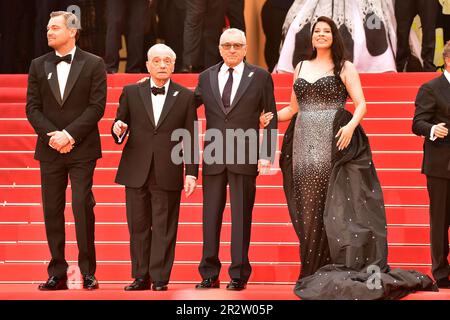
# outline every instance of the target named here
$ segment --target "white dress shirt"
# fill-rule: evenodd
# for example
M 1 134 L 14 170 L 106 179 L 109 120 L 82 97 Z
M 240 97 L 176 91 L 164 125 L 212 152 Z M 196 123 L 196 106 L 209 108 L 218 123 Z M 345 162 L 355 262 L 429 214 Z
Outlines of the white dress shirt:
M 233 81 L 231 94 L 230 101 L 230 106 L 231 106 L 236 93 L 243 75 L 244 67 L 244 62 L 241 62 L 241 63 L 234 67 L 233 70 Z M 222 96 L 224 89 L 226 83 L 229 77 L 229 71 L 228 71 L 230 67 L 228 66 L 224 63 L 221 67 L 219 71 L 218 77 L 218 81 L 220 93 L 221 97 Z
M 155 96 L 152 92 L 151 95 L 153 110 L 155 125 L 157 125 L 161 115 L 162 111 L 168 92 L 169 85 L 170 83 L 170 79 L 164 84 L 165 90 L 165 95 L 159 94 Z M 158 86 L 153 82 L 153 79 L 150 79 L 150 83 L 151 87 L 155 87 L 162 88 Z M 194 179 L 194 180 L 198 179 L 194 176 L 188 175 L 186 175 L 186 177 L 190 177 Z
M 59 62 L 56 67 L 57 71 L 58 83 L 60 91 L 61 99 L 62 101 L 64 97 L 64 93 L 67 82 L 71 67 L 71 64 L 68 63 L 63 61 L 64 62 Z M 76 50 L 76 46 L 74 46 L 74 48 L 67 54 L 71 54 L 71 62 L 73 61 Z M 68 137 L 72 144 L 75 142 L 72 136 L 64 129 L 65 130 L 62 130 L 66 135 Z M 56 51 L 55 52 L 56 56 L 62 57 L 63 55 Z
M 153 93 L 151 95 L 153 110 L 155 125 L 158 125 L 158 123 L 167 95 L 170 82 L 170 78 L 164 85 L 165 91 L 165 95 L 159 94 L 155 96 Z M 151 87 L 155 87 L 162 88 L 158 86 L 153 82 L 153 79 L 150 79 L 150 83 Z
M 71 66 L 72 65 L 68 63 L 63 61 L 63 62 L 58 63 L 56 67 L 57 71 L 58 81 L 60 91 L 61 99 L 62 100 L 64 96 L 64 93 Z M 74 55 L 76 50 L 76 46 L 67 54 L 71 54 L 71 61 L 73 61 Z M 55 50 L 55 54 L 60 57 L 64 56 L 56 51 Z
M 429 137 L 431 141 L 433 141 L 437 139 L 437 136 L 434 135 L 435 130 L 436 126 L 437 125 L 433 125 L 430 132 L 430 137 Z M 450 83 L 450 73 L 446 70 L 444 70 L 444 75 L 448 82 Z
M 444 75 L 448 82 L 450 83 L 450 72 L 449 72 L 446 70 L 444 70 Z

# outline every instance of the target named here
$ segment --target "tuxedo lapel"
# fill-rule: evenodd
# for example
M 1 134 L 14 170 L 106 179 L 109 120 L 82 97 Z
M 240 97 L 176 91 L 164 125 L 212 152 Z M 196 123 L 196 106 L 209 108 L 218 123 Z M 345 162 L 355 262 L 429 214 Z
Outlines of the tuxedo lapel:
M 178 96 L 179 90 L 176 90 L 176 89 L 174 84 L 172 80 L 169 85 L 168 90 L 163 107 L 161 113 L 157 126 L 157 128 L 159 127 L 166 117 L 173 106 Z
M 241 80 L 240 82 L 231 106 L 229 112 L 235 107 L 245 92 L 251 82 L 253 78 L 254 72 L 254 68 L 249 67 L 247 64 L 244 64 L 244 68 Z
M 439 87 L 441 94 L 446 98 L 444 99 L 447 103 L 446 107 L 447 109 L 447 114 L 450 114 L 450 84 L 444 74 L 442 74 L 439 82 L 440 83 Z
M 151 124 L 155 127 L 156 127 L 155 122 L 152 102 L 151 95 L 150 80 L 147 80 L 142 83 L 139 86 L 138 90 L 144 105 L 144 107 L 150 120 Z
M 46 77 L 52 92 L 56 100 L 61 107 L 62 105 L 62 101 L 60 91 L 56 66 L 54 62 L 54 59 L 52 55 L 50 55 L 50 58 L 44 62 L 44 65 Z
M 64 104 L 73 88 L 78 78 L 85 63 L 85 61 L 82 56 L 82 54 L 79 48 L 77 48 L 74 56 L 68 77 L 63 97 L 62 105 Z
M 221 98 L 219 86 L 218 81 L 218 75 L 221 65 L 220 63 L 212 68 L 211 69 L 209 73 L 210 78 L 210 82 L 211 88 L 213 95 L 216 100 L 217 104 L 222 110 L 225 114 L 227 113 L 224 106 Z

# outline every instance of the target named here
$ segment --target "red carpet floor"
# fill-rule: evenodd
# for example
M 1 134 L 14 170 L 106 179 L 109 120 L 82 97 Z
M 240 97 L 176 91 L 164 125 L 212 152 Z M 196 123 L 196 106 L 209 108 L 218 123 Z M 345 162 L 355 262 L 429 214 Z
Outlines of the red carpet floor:
M 52 292 L 42 292 L 38 290 L 36 285 L 26 284 L 0 284 L 0 300 L 299 300 L 294 294 L 292 285 L 249 285 L 246 290 L 235 292 L 229 291 L 225 289 L 225 283 L 223 283 L 221 289 L 201 290 L 195 290 L 193 284 L 171 284 L 168 291 L 162 292 L 147 291 L 135 292 L 124 292 L 123 285 L 113 284 L 102 284 L 99 290 L 92 291 L 88 291 L 81 289 L 73 289 L 64 291 Z M 413 293 L 402 299 L 404 300 L 450 300 L 450 289 L 446 289 L 439 292 L 427 292 Z

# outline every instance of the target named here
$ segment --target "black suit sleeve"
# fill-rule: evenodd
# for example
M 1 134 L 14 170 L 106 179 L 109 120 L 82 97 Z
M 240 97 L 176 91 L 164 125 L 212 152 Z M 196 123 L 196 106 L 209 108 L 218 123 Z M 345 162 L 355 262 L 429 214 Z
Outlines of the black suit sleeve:
M 264 89 L 262 99 L 262 107 L 264 112 L 272 112 L 274 116 L 267 126 L 263 129 L 263 142 L 261 148 L 260 155 L 260 159 L 268 159 L 273 163 L 275 159 L 277 140 L 277 122 L 278 124 L 277 115 L 276 103 L 274 95 L 274 87 L 273 80 L 270 74 L 267 73 L 267 77 L 264 85 Z
M 189 131 L 189 134 L 191 138 L 190 145 L 185 147 L 190 147 L 190 158 L 185 160 L 186 175 L 190 175 L 198 177 L 199 149 L 197 137 L 198 130 L 195 130 L 195 128 L 198 124 L 197 119 L 197 115 L 194 95 L 191 95 L 191 100 L 190 98 L 187 114 L 185 121 L 185 126 L 184 124 L 185 129 Z M 186 155 L 186 153 L 183 154 Z
M 200 78 L 197 86 L 194 92 L 194 98 L 195 107 L 197 108 L 203 104 L 202 92 Z
M 127 89 L 128 88 L 124 87 L 120 97 L 119 100 L 119 106 L 116 113 L 116 117 L 111 127 L 111 131 L 112 137 L 113 137 L 116 144 L 121 144 L 124 142 L 125 138 L 129 131 L 130 126 L 129 115 L 128 98 L 127 93 Z M 119 120 L 120 120 L 128 125 L 127 129 L 124 134 L 122 139 L 119 143 L 119 141 L 118 137 L 114 134 L 113 129 L 114 124 L 118 121 Z
M 49 143 L 50 138 L 47 133 L 58 130 L 57 126 L 56 126 L 44 115 L 43 110 L 43 102 L 39 88 L 39 83 L 37 75 L 35 62 L 34 60 L 31 64 L 29 72 L 28 81 L 27 93 L 26 112 L 27 118 L 37 134 L 40 140 L 42 140 L 45 144 Z
M 90 91 L 89 104 L 83 113 L 64 129 L 74 138 L 76 143 L 78 143 L 97 127 L 97 124 L 103 116 L 105 109 L 107 89 L 106 72 L 104 64 L 102 59 L 98 59 L 93 71 Z
M 432 126 L 435 124 L 432 121 L 436 113 L 436 109 L 437 105 L 432 89 L 428 84 L 424 84 L 420 88 L 416 98 L 415 105 L 416 106 L 412 129 L 413 133 L 420 136 L 424 136 L 429 138 L 431 131 Z

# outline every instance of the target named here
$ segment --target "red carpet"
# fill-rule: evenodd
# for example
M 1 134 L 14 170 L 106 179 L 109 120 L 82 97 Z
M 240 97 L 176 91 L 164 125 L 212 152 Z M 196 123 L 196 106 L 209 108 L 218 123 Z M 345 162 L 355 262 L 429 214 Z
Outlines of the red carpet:
M 134 82 L 144 76 L 120 74 L 108 77 L 108 102 L 104 118 L 100 122 L 104 157 L 98 163 L 95 175 L 96 219 L 96 239 L 98 266 L 97 275 L 103 289 L 88 293 L 78 290 L 55 294 L 41 293 L 36 290 L 36 283 L 46 279 L 46 265 L 50 257 L 46 242 L 41 205 L 40 179 L 37 161 L 32 159 L 36 137 L 25 116 L 26 87 L 27 75 L 0 75 L 0 299 L 256 299 L 296 299 L 291 287 L 298 277 L 300 267 L 298 241 L 291 225 L 282 188 L 281 172 L 275 168 L 272 175 L 259 176 L 251 242 L 250 257 L 253 264 L 253 272 L 248 290 L 241 293 L 230 293 L 222 289 L 212 294 L 207 294 L 193 290 L 193 283 L 199 280 L 197 267 L 201 254 L 202 237 L 201 232 L 201 188 L 188 200 L 183 197 L 175 265 L 170 279 L 174 282 L 167 293 L 154 293 L 124 294 L 121 287 L 130 280 L 129 237 L 125 219 L 124 189 L 113 183 L 121 148 L 115 145 L 110 135 L 110 127 L 116 111 L 118 99 L 123 85 Z M 414 111 L 414 99 L 420 85 L 438 74 L 410 74 L 364 74 L 361 77 L 369 109 L 363 124 L 372 145 L 374 160 L 383 189 L 386 205 L 388 226 L 389 262 L 392 267 L 411 268 L 430 274 L 430 266 L 428 200 L 424 175 L 419 174 L 422 157 L 422 139 L 411 134 L 411 122 Z M 76 265 L 77 251 L 70 202 L 72 197 L 68 191 L 66 255 L 70 265 Z M 222 281 L 228 281 L 227 269 L 230 259 L 229 245 L 230 237 L 230 213 L 227 205 L 222 236 L 221 258 L 223 263 Z M 278 108 L 287 104 L 290 96 L 292 79 L 290 75 L 274 75 Z M 442 290 L 438 293 L 421 293 L 410 295 L 407 299 L 450 299 L 450 291 Z M 191 88 L 195 87 L 198 75 L 175 75 L 174 80 Z M 198 113 L 204 131 L 204 113 L 202 107 Z M 287 123 L 280 124 L 280 142 Z M 347 107 L 352 110 L 354 106 L 350 102 Z

